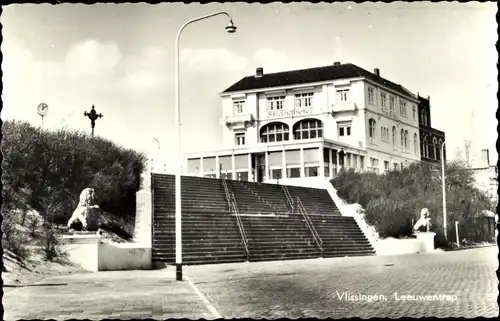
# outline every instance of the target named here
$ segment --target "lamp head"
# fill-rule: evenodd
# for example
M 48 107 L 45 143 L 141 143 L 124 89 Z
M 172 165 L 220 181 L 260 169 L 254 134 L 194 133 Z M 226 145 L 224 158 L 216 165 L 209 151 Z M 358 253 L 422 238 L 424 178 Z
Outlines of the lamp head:
M 232 20 L 230 20 L 229 24 L 225 28 L 228 33 L 235 33 L 237 28 L 236 29 L 236 25 L 235 27 L 234 24 Z

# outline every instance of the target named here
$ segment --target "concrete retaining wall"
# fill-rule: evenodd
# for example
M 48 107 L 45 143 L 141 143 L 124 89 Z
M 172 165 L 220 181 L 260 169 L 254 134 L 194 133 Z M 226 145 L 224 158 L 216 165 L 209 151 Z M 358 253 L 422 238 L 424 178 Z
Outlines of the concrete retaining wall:
M 151 256 L 152 252 L 150 247 L 141 246 L 140 244 L 130 243 L 103 243 L 105 242 L 99 244 L 98 262 L 98 267 L 99 271 L 122 270 L 137 270 L 152 269 L 152 261 Z
M 152 269 L 151 247 L 135 243 L 114 243 L 103 241 L 99 235 L 65 235 L 63 238 L 64 244 L 64 249 L 68 254 L 70 261 L 81 266 L 85 269 L 92 272 L 112 270 L 133 270 Z
M 421 253 L 425 252 L 424 245 L 422 241 L 415 239 L 400 239 L 388 238 L 384 239 L 378 240 L 377 255 L 391 255 L 410 254 Z

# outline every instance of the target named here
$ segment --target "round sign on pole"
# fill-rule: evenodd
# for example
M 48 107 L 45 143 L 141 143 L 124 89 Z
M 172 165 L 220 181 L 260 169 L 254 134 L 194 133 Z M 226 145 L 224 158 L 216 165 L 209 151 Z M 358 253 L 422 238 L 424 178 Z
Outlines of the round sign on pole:
M 38 114 L 43 117 L 44 116 L 47 114 L 48 110 L 48 105 L 45 103 L 40 103 L 37 108 Z

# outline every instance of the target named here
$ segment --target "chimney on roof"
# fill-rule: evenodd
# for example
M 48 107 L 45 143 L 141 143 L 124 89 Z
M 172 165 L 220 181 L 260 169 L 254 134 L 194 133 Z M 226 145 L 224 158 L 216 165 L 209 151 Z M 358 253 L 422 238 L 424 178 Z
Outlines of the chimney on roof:
M 263 68 L 261 67 L 257 67 L 256 70 L 256 77 L 262 77 L 263 75 Z
M 339 66 L 342 64 L 340 62 L 336 61 L 336 63 L 335 61 L 333 65 L 335 66 Z
M 380 76 L 380 70 L 377 68 L 374 69 L 374 73 L 376 76 Z
M 481 152 L 481 160 L 484 167 L 488 167 L 490 165 L 489 156 L 489 150 L 487 149 L 482 149 Z

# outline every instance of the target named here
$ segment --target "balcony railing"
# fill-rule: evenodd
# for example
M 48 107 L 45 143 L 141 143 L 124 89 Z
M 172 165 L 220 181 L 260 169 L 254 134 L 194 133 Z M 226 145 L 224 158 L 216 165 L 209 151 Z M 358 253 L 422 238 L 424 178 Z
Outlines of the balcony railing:
M 222 123 L 229 127 L 230 126 L 237 126 L 239 125 L 244 126 L 248 124 L 252 124 L 256 120 L 255 119 L 252 114 L 239 114 L 235 115 L 223 117 L 221 120 L 221 124 Z
M 333 113 L 342 112 L 353 111 L 357 110 L 357 105 L 353 102 L 339 102 L 332 105 L 332 111 Z

